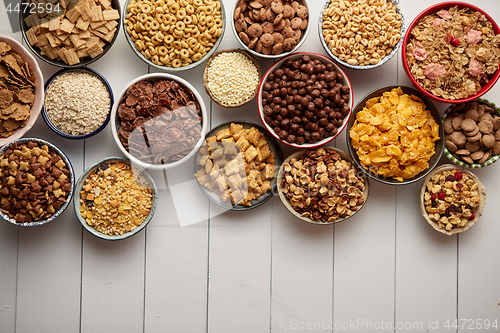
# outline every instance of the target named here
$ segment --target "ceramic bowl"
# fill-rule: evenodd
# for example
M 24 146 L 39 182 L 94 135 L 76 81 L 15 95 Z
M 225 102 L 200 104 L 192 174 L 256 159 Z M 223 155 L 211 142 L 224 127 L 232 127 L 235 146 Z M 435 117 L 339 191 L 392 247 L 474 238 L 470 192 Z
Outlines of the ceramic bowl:
M 201 136 L 191 151 L 185 156 L 178 160 L 161 164 L 155 164 L 153 160 L 147 161 L 142 160 L 129 152 L 122 143 L 119 136 L 121 121 L 117 114 L 121 103 L 118 102 L 113 105 L 110 118 L 110 123 L 113 137 L 120 150 L 132 161 L 132 163 L 144 168 L 160 170 L 174 168 L 189 160 L 198 150 L 204 140 L 208 127 L 209 120 L 207 111 L 203 99 L 197 90 L 187 81 L 175 75 L 164 73 L 152 73 L 138 77 L 127 84 L 117 96 L 116 100 L 124 103 L 123 99 L 126 94 L 129 87 L 139 82 L 144 81 L 152 82 L 163 79 L 176 81 L 181 86 L 191 91 L 199 105 L 202 116 L 202 124 L 198 124 L 201 128 Z M 146 135 L 148 134 L 146 130 Z M 144 141 L 143 143 L 147 145 Z
M 226 50 L 219 51 L 213 54 L 212 55 L 207 62 L 203 74 L 203 80 L 205 91 L 208 95 L 210 99 L 219 105 L 228 108 L 234 108 L 239 107 L 246 104 L 255 98 L 257 94 L 259 85 L 257 83 L 254 90 L 250 97 L 243 101 L 233 104 L 224 103 L 217 98 L 212 92 L 210 88 L 209 89 L 208 70 L 213 60 L 219 55 L 223 53 L 238 53 L 242 54 L 248 58 L 252 62 L 256 69 L 258 73 L 258 81 L 260 82 L 262 76 L 260 66 L 256 59 L 248 52 L 244 50 L 238 49 L 230 49 Z M 243 85 L 244 83 L 239 82 Z
M 444 142 L 444 131 L 439 114 L 435 106 L 424 95 L 414 88 L 402 86 L 390 86 L 377 89 L 368 94 L 360 100 L 354 109 L 346 131 L 346 140 L 349 152 L 353 158 L 355 164 L 361 169 L 368 174 L 369 177 L 377 181 L 390 185 L 406 185 L 417 181 L 425 177 L 438 164 L 443 152 Z M 383 93 L 399 87 L 402 89 L 405 94 L 417 96 L 425 103 L 426 107 L 431 113 L 434 119 L 440 128 L 440 139 L 435 142 L 435 152 L 428 162 L 429 166 L 424 170 L 412 178 L 401 181 L 391 178 L 386 178 L 366 169 L 361 163 L 356 151 L 352 146 L 350 136 L 350 131 L 353 125 L 356 120 L 356 116 L 358 112 L 362 111 L 365 106 L 367 101 L 372 98 L 382 96 Z
M 384 64 L 390 60 L 398 51 L 402 44 L 403 38 L 404 33 L 405 35 L 405 21 L 404 16 L 399 5 L 399 0 L 388 0 L 394 4 L 397 14 L 401 15 L 401 31 L 400 33 L 401 37 L 392 50 L 392 51 L 379 61 L 378 63 L 369 65 L 362 65 L 364 66 L 350 64 L 346 61 L 342 60 L 338 56 L 333 53 L 328 44 L 323 33 L 323 17 L 331 2 L 331 0 L 328 0 L 323 7 L 320 14 L 318 22 L 318 27 L 319 37 L 322 45 L 329 57 L 333 58 L 339 64 L 348 68 L 360 70 L 376 68 Z
M 39 115 L 43 104 L 44 94 L 44 80 L 42 71 L 40 69 L 36 60 L 20 43 L 13 39 L 5 36 L 0 36 L 0 41 L 10 45 L 16 49 L 18 53 L 28 64 L 35 72 L 35 99 L 31 109 L 30 117 L 28 119 L 26 126 L 19 129 L 13 134 L 11 136 L 4 138 L 0 138 L 0 146 L 5 145 L 24 136 L 33 126 Z
M 257 97 L 257 104 L 260 118 L 265 127 L 276 139 L 284 144 L 292 147 L 305 149 L 306 148 L 314 148 L 325 144 L 336 138 L 346 127 L 350 117 L 351 117 L 353 105 L 353 95 L 352 86 L 345 72 L 335 63 L 331 59 L 320 54 L 305 52 L 300 52 L 289 55 L 273 64 L 264 75 L 261 81 Z M 264 108 L 263 101 L 264 85 L 268 79 L 269 75 L 275 71 L 273 70 L 280 68 L 286 60 L 296 60 L 305 55 L 309 55 L 312 59 L 319 59 L 324 64 L 332 64 L 337 72 L 342 74 L 342 84 L 349 87 L 349 100 L 345 103 L 349 106 L 350 111 L 344 118 L 335 135 L 327 137 L 314 143 L 305 143 L 300 145 L 296 143 L 290 143 L 284 140 L 281 140 L 270 125 L 265 120 Z
M 304 30 L 300 39 L 296 46 L 291 50 L 287 52 L 283 52 L 279 54 L 266 54 L 255 51 L 255 47 L 249 48 L 241 39 L 235 27 L 235 22 L 234 17 L 240 1 L 249 2 L 245 0 L 236 0 L 232 11 L 232 15 L 230 20 L 231 22 L 231 27 L 235 38 L 240 44 L 243 49 L 258 57 L 272 59 L 278 59 L 289 55 L 298 50 L 304 42 L 308 36 L 311 24 L 310 23 L 310 16 L 311 12 L 310 7 L 307 0 L 300 0 L 299 2 L 308 9 L 308 13 L 309 15 L 307 28 Z
M 447 235 L 451 235 L 462 232 L 467 230 L 478 221 L 482 214 L 486 201 L 486 193 L 484 185 L 480 181 L 477 176 L 472 173 L 468 170 L 456 165 L 449 164 L 445 164 L 438 167 L 429 173 L 426 178 L 421 189 L 420 198 L 420 204 L 421 212 L 426 221 L 436 230 Z M 449 230 L 441 226 L 435 221 L 431 220 L 425 206 L 424 197 L 427 187 L 427 183 L 431 180 L 433 176 L 440 174 L 447 171 L 452 171 L 454 170 L 460 171 L 464 175 L 470 176 L 474 182 L 478 184 L 477 190 L 480 202 L 478 206 L 473 213 L 474 217 L 469 219 L 465 225 L 461 227 L 457 227 Z
M 75 176 L 73 168 L 71 162 L 67 156 L 63 151 L 53 144 L 45 140 L 34 138 L 22 138 L 14 141 L 0 148 L 0 156 L 4 156 L 2 155 L 15 144 L 19 145 L 24 144 L 31 142 L 37 143 L 40 147 L 44 145 L 48 145 L 49 149 L 55 151 L 62 159 L 66 165 L 68 169 L 69 173 L 68 179 L 71 185 L 71 189 L 66 197 L 66 200 L 60 209 L 59 209 L 49 217 L 45 219 L 31 222 L 17 223 L 14 218 L 10 217 L 6 213 L 3 209 L 0 211 L 0 215 L 3 219 L 8 221 L 13 224 L 20 226 L 36 226 L 48 223 L 54 220 L 60 216 L 65 210 L 69 204 L 72 198 L 74 192 L 75 184 Z
M 174 73 L 183 71 L 191 69 L 196 67 L 210 58 L 212 54 L 216 51 L 222 40 L 226 29 L 226 16 L 223 1 L 221 0 L 217 0 L 220 4 L 220 10 L 222 18 L 222 27 L 221 25 L 222 32 L 213 45 L 209 51 L 198 61 L 194 61 L 188 65 L 179 67 L 166 66 L 162 65 L 155 64 L 154 62 L 147 58 L 136 48 L 135 44 L 127 30 L 127 24 L 123 20 L 123 28 L 124 34 L 129 46 L 136 55 L 144 62 L 149 66 L 168 72 Z M 127 9 L 131 1 L 132 0 L 126 0 L 123 10 L 123 17 L 126 17 L 128 13 Z
M 426 90 L 417 82 L 413 76 L 406 60 L 407 58 L 407 46 L 412 35 L 412 30 L 425 15 L 430 15 L 439 11 L 448 9 L 455 6 L 459 8 L 469 7 L 470 9 L 481 13 L 492 23 L 493 29 L 495 34 L 500 34 L 500 29 L 491 16 L 480 8 L 468 3 L 459 1 L 447 1 L 430 6 L 417 15 L 408 27 L 406 35 L 404 36 L 402 48 L 402 60 L 404 70 L 414 86 L 425 96 L 429 98 L 440 102 L 457 104 L 471 101 L 483 95 L 493 87 L 500 77 L 500 69 L 496 71 L 489 80 L 489 82 L 480 89 L 479 92 L 466 98 L 452 100 L 439 97 Z
M 86 181 L 93 172 L 104 164 L 121 163 L 130 165 L 131 164 L 129 160 L 119 157 L 108 157 L 97 162 L 85 170 L 78 180 L 75 187 L 75 191 L 77 194 L 73 201 L 75 213 L 79 221 L 86 230 L 96 237 L 107 240 L 119 240 L 131 237 L 144 229 L 151 220 L 155 212 L 158 198 L 157 189 L 154 181 L 147 171 L 133 166 L 132 170 L 137 180 L 147 188 L 152 190 L 152 204 L 151 210 L 143 222 L 132 231 L 124 233 L 121 235 L 109 235 L 101 232 L 89 225 L 81 214 L 81 210 L 82 200 L 80 198 L 80 194 L 83 190 Z
M 271 190 L 260 196 L 259 199 L 253 199 L 250 206 L 239 204 L 233 205 L 229 202 L 222 201 L 218 194 L 208 190 L 208 189 L 197 181 L 200 188 L 204 195 L 208 197 L 212 202 L 225 209 L 236 211 L 243 211 L 252 209 L 261 205 L 268 201 L 274 194 L 276 186 L 276 178 L 271 180 Z M 283 161 L 283 156 L 282 151 L 276 139 L 269 134 L 262 126 L 250 122 L 242 121 L 235 121 L 233 122 L 228 122 L 217 126 L 209 131 L 206 136 L 208 138 L 216 135 L 219 131 L 230 127 L 231 123 L 240 124 L 242 125 L 244 129 L 249 129 L 253 127 L 257 129 L 264 134 L 270 149 L 275 155 L 275 170 L 277 170 Z M 200 152 L 197 152 L 194 157 L 194 173 L 198 172 L 198 162 L 202 156 Z
M 107 125 L 109 121 L 110 117 L 111 109 L 114 102 L 113 93 L 110 85 L 104 77 L 99 73 L 91 68 L 83 67 L 84 68 L 70 69 L 63 69 L 59 71 L 49 78 L 45 84 L 45 91 L 47 91 L 52 81 L 62 74 L 69 72 L 79 72 L 88 73 L 93 75 L 100 79 L 106 87 L 109 93 L 110 101 L 110 108 L 108 113 L 103 123 L 99 126 L 93 131 L 89 133 L 82 135 L 72 135 L 62 130 L 53 123 L 48 115 L 44 105 L 42 108 L 42 116 L 49 128 L 57 134 L 65 138 L 74 139 L 85 139 L 93 136 L 102 131 Z
M 490 157 L 481 163 L 474 163 L 470 164 L 463 160 L 459 158 L 459 155 L 456 155 L 451 152 L 446 145 L 446 141 L 445 140 L 444 152 L 445 156 L 451 161 L 456 164 L 463 167 L 470 168 L 480 168 L 488 166 L 492 164 L 497 161 L 500 157 L 500 155 L 493 155 L 493 152 Z M 498 116 L 500 116 L 500 109 L 493 103 L 485 99 L 478 98 L 474 101 L 492 108 L 494 113 Z M 457 104 L 452 104 L 447 108 L 443 117 L 442 116 L 443 125 L 446 120 L 451 112 L 452 112 L 462 104 L 455 105 Z
M 116 40 L 120 29 L 122 17 L 117 20 L 116 30 L 113 37 L 109 43 L 107 43 L 102 47 L 103 51 L 101 54 L 93 58 L 89 56 L 79 60 L 81 61 L 77 64 L 73 65 L 67 65 L 64 61 L 55 59 L 51 59 L 47 56 L 42 54 L 40 47 L 32 46 L 29 42 L 26 33 L 29 29 L 28 25 L 26 24 L 25 19 L 29 16 L 32 9 L 28 9 L 28 7 L 24 7 L 25 3 L 23 3 L 22 10 L 19 12 L 21 29 L 24 41 L 28 47 L 38 58 L 51 65 L 64 68 L 71 68 L 82 67 L 87 66 L 103 57 L 111 48 Z M 110 0 L 112 8 L 116 10 L 121 14 L 121 9 L 119 0 Z
M 356 174 L 356 177 L 364 179 L 364 190 L 363 188 L 364 201 L 362 205 L 358 206 L 358 210 L 354 211 L 352 215 L 348 215 L 344 218 L 340 217 L 334 221 L 330 222 L 323 222 L 319 220 L 314 220 L 308 217 L 303 216 L 293 208 L 289 201 L 283 192 L 283 188 L 282 184 L 284 180 L 284 166 L 289 163 L 293 159 L 299 160 L 307 153 L 308 149 L 298 151 L 287 157 L 282 164 L 278 172 L 277 179 L 277 189 L 281 202 L 292 215 L 301 220 L 312 224 L 325 225 L 337 223 L 344 221 L 355 215 L 366 203 L 369 193 L 369 181 L 365 174 L 356 167 L 351 157 L 346 153 L 336 148 L 325 146 L 324 149 L 328 150 L 332 150 L 338 153 L 342 159 L 350 163 L 359 170 Z

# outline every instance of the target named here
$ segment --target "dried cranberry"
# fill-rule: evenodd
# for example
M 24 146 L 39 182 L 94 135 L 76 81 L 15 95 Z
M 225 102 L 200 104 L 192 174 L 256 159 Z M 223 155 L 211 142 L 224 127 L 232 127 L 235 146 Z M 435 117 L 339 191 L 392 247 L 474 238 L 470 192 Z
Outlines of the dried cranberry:
M 440 192 L 439 194 L 438 192 L 438 197 L 440 200 L 444 200 L 445 196 L 444 192 Z
M 459 45 L 460 44 L 460 40 L 457 38 L 453 38 L 452 40 L 451 38 L 450 44 L 455 47 Z
M 449 42 L 447 43 L 451 42 L 452 38 L 453 38 L 450 32 L 445 38 L 445 42 Z
M 456 178 L 452 175 L 448 175 L 445 180 L 448 182 L 452 182 L 456 181 Z
M 458 190 L 461 190 L 463 187 L 463 185 L 459 183 L 457 183 L 456 186 Z
M 463 177 L 463 175 L 460 171 L 456 171 L 454 175 L 454 178 L 458 181 L 462 179 Z
M 431 200 L 434 201 L 436 200 L 436 196 L 435 195 L 431 195 Z
M 473 220 L 475 218 L 475 214 L 472 213 L 469 219 L 469 220 Z

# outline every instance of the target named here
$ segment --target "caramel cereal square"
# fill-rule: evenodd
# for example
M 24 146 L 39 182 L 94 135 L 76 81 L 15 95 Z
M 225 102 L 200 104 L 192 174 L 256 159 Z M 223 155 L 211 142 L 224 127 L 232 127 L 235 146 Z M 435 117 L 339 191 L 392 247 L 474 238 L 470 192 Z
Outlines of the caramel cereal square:
M 104 20 L 108 21 L 113 20 L 118 20 L 120 17 L 118 10 L 111 9 L 107 9 L 102 12 Z
M 244 156 L 246 161 L 249 162 L 253 160 L 257 157 L 258 153 L 257 148 L 256 148 L 253 146 L 249 146 L 245 151 Z
M 245 152 L 247 150 L 250 145 L 249 141 L 243 136 L 238 139 L 240 140 L 237 140 L 236 145 L 240 148 L 241 152 Z
M 231 135 L 229 127 L 228 129 L 224 129 L 217 132 L 216 137 L 217 140 L 221 140 L 227 138 L 229 138 Z
M 252 143 L 256 147 L 262 135 L 262 133 L 257 129 L 253 127 L 247 132 L 246 136 L 248 141 Z

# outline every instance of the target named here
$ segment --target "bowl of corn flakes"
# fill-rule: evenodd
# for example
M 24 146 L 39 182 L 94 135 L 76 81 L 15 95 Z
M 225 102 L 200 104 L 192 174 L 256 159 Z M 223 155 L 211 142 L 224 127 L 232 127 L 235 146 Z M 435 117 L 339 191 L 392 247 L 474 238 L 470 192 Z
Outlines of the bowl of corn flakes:
M 152 218 L 156 209 L 157 199 L 157 189 L 153 179 L 147 171 L 132 163 L 127 159 L 119 157 L 108 157 L 97 162 L 84 171 L 76 183 L 75 190 L 76 195 L 73 201 L 75 213 L 79 221 L 85 229 L 95 236 L 107 240 L 118 240 L 130 237 L 138 233 L 145 228 Z
M 405 185 L 422 179 L 437 165 L 443 152 L 444 144 L 444 130 L 437 110 L 433 104 L 417 90 L 409 87 L 399 86 L 390 86 L 380 88 L 368 94 L 358 103 L 348 124 L 348 129 L 346 133 L 349 151 L 355 163 L 373 179 L 391 185 Z
M 450 164 L 446 164 L 438 167 L 428 174 L 421 189 L 420 200 L 421 212 L 428 223 L 436 230 L 447 235 L 451 235 L 462 232 L 467 230 L 476 223 L 482 214 L 486 201 L 486 195 L 485 188 L 476 175 L 462 167 Z
M 283 160 L 282 152 L 277 140 L 262 127 L 250 122 L 239 121 L 220 124 L 207 133 L 206 139 L 194 157 L 194 168 L 195 176 L 202 191 L 212 202 L 226 209 L 239 211 L 252 209 L 263 204 L 273 196 L 276 185 L 276 172 Z
M 417 15 L 408 27 L 407 32 L 403 40 L 402 50 L 403 68 L 415 87 L 426 96 L 434 100 L 446 103 L 462 103 L 471 101 L 481 96 L 493 87 L 500 77 L 499 67 L 500 63 L 500 29 L 491 16 L 481 9 L 471 4 L 459 1 L 447 1 L 430 6 Z

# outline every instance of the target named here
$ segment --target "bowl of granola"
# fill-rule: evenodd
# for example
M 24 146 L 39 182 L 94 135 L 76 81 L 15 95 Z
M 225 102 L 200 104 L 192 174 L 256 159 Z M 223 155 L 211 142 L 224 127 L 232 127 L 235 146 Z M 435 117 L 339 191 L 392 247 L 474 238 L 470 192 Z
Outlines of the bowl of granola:
M 428 97 L 441 102 L 450 103 L 458 103 L 469 102 L 482 95 L 492 88 L 500 76 L 499 66 L 500 62 L 500 28 L 488 14 L 478 7 L 464 2 L 451 1 L 430 6 L 419 14 L 409 26 L 403 41 L 402 54 L 404 69 L 415 87 Z
M 277 189 L 281 202 L 290 213 L 299 219 L 309 223 L 323 225 L 341 222 L 353 216 L 365 205 L 369 192 L 369 184 L 368 177 L 356 167 L 350 155 L 336 148 L 326 147 L 306 149 L 294 153 L 285 159 L 277 174 Z
M 367 3 L 353 2 L 349 7 L 339 6 L 339 2 L 335 0 L 327 0 L 320 14 L 318 30 L 321 43 L 328 55 L 341 65 L 353 69 L 370 69 L 380 66 L 390 60 L 398 51 L 401 46 L 405 29 L 404 16 L 397 0 L 385 0 Z M 380 27 L 378 32 L 373 29 L 374 18 Z M 350 15 L 358 17 L 357 22 L 349 19 Z
M 466 169 L 456 165 L 449 164 L 445 164 L 433 170 L 426 178 L 422 187 L 420 197 L 420 204 L 422 214 L 428 223 L 436 230 L 447 235 L 451 235 L 462 232 L 467 230 L 476 223 L 482 214 L 486 201 L 486 195 L 485 188 L 476 175 Z
M 118 95 L 111 111 L 110 121 L 113 137 L 116 143 L 121 150 L 133 163 L 145 168 L 158 170 L 172 168 L 180 165 L 192 157 L 201 146 L 208 128 L 208 117 L 206 107 L 200 94 L 189 82 L 175 75 L 163 73 L 152 73 L 138 77 L 125 86 L 122 92 Z
M 155 212 L 157 200 L 157 189 L 153 179 L 147 171 L 134 165 L 127 159 L 119 157 L 108 157 L 97 162 L 85 170 L 78 180 L 75 187 L 76 196 L 73 201 L 75 213 L 79 221 L 86 230 L 95 236 L 107 240 L 118 240 L 130 237 L 144 229 L 151 220 Z

